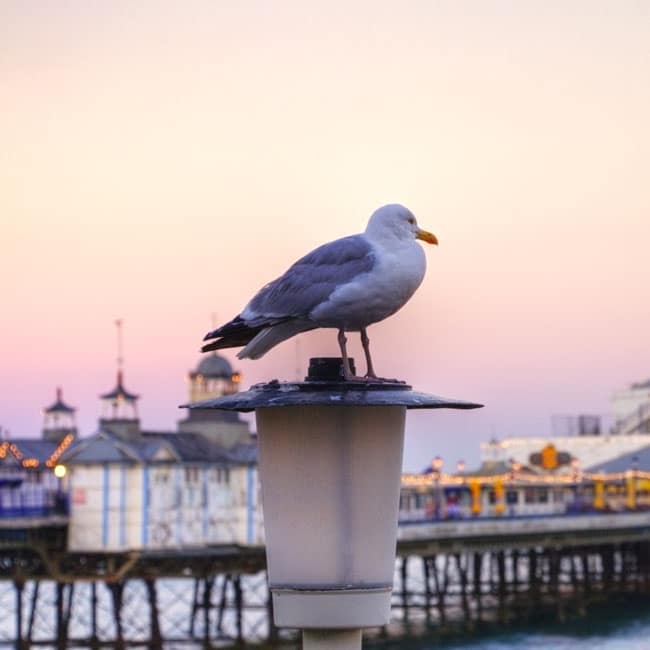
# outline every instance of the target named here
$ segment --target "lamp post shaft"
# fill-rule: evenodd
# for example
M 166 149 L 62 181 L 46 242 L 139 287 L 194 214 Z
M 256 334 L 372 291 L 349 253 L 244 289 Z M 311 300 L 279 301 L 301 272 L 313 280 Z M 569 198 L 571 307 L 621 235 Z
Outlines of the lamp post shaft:
M 362 629 L 349 629 L 341 630 L 333 629 L 329 630 L 315 629 L 307 629 L 303 631 L 303 650 L 361 650 L 362 646 Z

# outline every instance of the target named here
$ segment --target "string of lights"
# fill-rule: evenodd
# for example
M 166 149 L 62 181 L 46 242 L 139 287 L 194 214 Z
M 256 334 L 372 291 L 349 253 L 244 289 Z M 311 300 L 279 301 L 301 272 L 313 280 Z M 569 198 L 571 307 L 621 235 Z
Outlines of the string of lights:
M 537 474 L 517 471 L 488 476 L 460 476 L 433 472 L 426 474 L 403 474 L 402 479 L 402 487 L 417 487 L 422 488 L 439 486 L 446 487 L 459 486 L 470 486 L 474 484 L 491 487 L 497 484 L 525 484 L 562 485 L 599 482 L 608 483 L 620 482 L 632 479 L 650 480 L 650 472 L 632 469 L 624 472 L 605 473 L 601 472 L 583 472 L 555 475 Z
M 41 462 L 38 459 L 30 457 L 25 457 L 25 455 L 20 449 L 17 444 L 5 440 L 0 446 L 0 459 L 5 459 L 10 452 L 21 464 L 25 469 L 38 468 Z M 45 462 L 44 464 L 49 468 L 55 468 L 59 459 L 64 452 L 74 440 L 74 434 L 67 434 Z

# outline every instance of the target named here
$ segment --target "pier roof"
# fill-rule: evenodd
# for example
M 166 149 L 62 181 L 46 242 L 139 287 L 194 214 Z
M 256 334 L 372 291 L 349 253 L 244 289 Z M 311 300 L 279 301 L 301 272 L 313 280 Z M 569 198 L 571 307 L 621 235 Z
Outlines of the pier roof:
M 258 451 L 257 444 L 253 442 L 254 443 L 241 443 L 236 445 L 228 450 L 231 459 L 235 462 L 246 464 L 258 462 Z
M 484 461 L 478 468 L 458 473 L 459 476 L 466 477 L 485 477 L 505 474 L 511 472 L 512 468 L 511 464 L 503 461 Z
M 173 446 L 181 460 L 188 462 L 229 462 L 231 460 L 228 450 L 199 433 L 157 432 L 143 432 L 143 438 L 153 442 L 154 440 L 167 443 Z
M 93 436 L 89 438 L 81 440 L 70 449 L 63 460 L 67 463 L 70 462 L 84 464 L 90 464 L 108 462 L 134 462 L 139 459 L 128 452 L 123 445 L 118 445 L 115 440 L 101 438 L 96 436 Z
M 79 440 L 66 452 L 63 462 L 88 464 L 111 462 L 143 463 L 161 461 L 171 461 L 193 463 L 236 464 L 256 463 L 256 447 L 254 443 L 237 445 L 229 450 L 199 433 L 142 431 L 140 435 L 126 440 L 108 431 L 103 430 L 90 437 Z
M 17 450 L 21 457 L 28 458 L 33 458 L 42 463 L 49 459 L 52 454 L 58 446 L 58 442 L 46 439 L 26 438 L 12 438 L 8 442 Z
M 635 469 L 646 472 L 650 472 L 650 443 L 648 445 L 634 451 L 623 454 L 603 463 L 599 463 L 590 467 L 585 471 L 611 473 L 625 472 L 629 470 Z

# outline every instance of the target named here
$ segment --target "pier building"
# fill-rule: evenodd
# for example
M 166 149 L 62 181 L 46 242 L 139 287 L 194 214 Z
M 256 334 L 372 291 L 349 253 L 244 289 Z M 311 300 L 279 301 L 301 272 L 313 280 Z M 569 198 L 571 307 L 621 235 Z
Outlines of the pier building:
M 43 410 L 44 418 L 41 438 L 8 438 L 0 441 L 0 522 L 31 518 L 36 518 L 42 524 L 52 523 L 58 525 L 67 524 L 68 507 L 67 498 L 58 466 L 62 455 L 69 448 L 76 436 L 75 409 L 64 402 L 61 389 L 58 388 L 54 402 Z M 4 526 L 5 532 L 10 527 Z
M 617 457 L 633 456 L 635 452 L 647 446 L 650 440 L 650 380 L 633 383 L 627 388 L 614 392 L 611 401 L 613 416 L 613 425 L 607 429 L 603 426 L 601 416 L 593 415 L 570 416 L 562 418 L 565 435 L 555 435 L 551 438 L 522 436 L 508 437 L 499 440 L 495 438 L 481 444 L 480 451 L 482 466 L 501 463 L 508 465 L 514 463 L 524 466 L 528 464 L 530 455 L 538 452 L 551 442 L 555 448 L 567 454 L 571 458 L 577 460 L 582 468 L 595 468 Z
M 255 442 L 247 424 L 235 415 L 204 412 L 179 421 L 177 431 L 151 431 L 142 428 L 137 410 L 138 396 L 126 390 L 121 370 L 114 388 L 101 396 L 103 407 L 98 431 L 94 435 L 77 441 L 61 459 L 67 469 L 64 485 L 70 499 L 69 549 L 75 551 L 90 550 L 159 549 L 234 543 L 262 544 L 263 528 L 259 501 Z M 206 399 L 238 391 L 239 374 L 234 372 L 225 358 L 215 354 L 203 359 L 189 375 L 190 399 L 199 396 Z
M 234 414 L 195 411 L 179 422 L 176 431 L 151 431 L 142 427 L 138 413 L 138 396 L 125 388 L 123 371 L 119 369 L 113 389 L 101 395 L 101 412 L 96 433 L 86 437 L 78 438 L 74 409 L 64 402 L 61 389 L 57 389 L 55 402 L 44 410 L 42 438 L 14 438 L 0 442 L 0 524 L 6 535 L 18 517 L 24 526 L 36 518 L 41 525 L 49 518 L 67 530 L 67 549 L 71 551 L 122 551 L 138 549 L 158 549 L 233 543 L 258 544 L 263 543 L 263 526 L 259 504 L 255 441 L 246 422 Z M 218 396 L 238 391 L 240 377 L 223 357 L 212 355 L 203 359 L 189 374 L 189 398 Z

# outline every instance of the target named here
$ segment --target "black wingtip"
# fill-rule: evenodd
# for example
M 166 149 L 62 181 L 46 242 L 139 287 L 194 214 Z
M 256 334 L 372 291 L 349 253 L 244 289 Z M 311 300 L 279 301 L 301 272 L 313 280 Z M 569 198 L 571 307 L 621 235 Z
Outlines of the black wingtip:
M 209 340 L 216 337 L 217 335 L 218 330 L 212 330 L 205 335 L 202 340 L 204 341 Z

